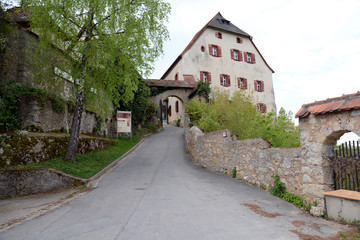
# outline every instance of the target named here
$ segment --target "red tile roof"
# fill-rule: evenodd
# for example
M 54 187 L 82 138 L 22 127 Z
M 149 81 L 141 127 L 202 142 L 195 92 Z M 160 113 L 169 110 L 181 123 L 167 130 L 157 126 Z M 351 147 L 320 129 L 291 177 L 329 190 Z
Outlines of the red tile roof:
M 195 85 L 190 83 L 186 81 L 178 80 L 174 80 L 150 79 L 145 79 L 145 80 L 150 87 L 161 87 L 180 88 L 191 88 L 191 89 L 195 88 Z
M 316 101 L 312 103 L 302 105 L 302 108 L 296 113 L 295 117 L 300 118 L 308 116 L 310 114 L 322 114 L 336 112 L 352 110 L 356 109 L 360 109 L 360 91 L 357 92 L 357 93 L 345 95 L 335 98 L 330 98 L 326 100 L 320 101 Z

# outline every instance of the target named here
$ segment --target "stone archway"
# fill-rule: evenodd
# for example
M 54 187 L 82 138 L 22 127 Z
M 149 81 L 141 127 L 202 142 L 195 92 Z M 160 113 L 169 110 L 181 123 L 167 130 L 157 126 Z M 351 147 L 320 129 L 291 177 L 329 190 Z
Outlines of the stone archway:
M 176 125 L 177 120 L 181 118 L 180 126 L 184 126 L 185 112 L 185 106 L 193 95 L 196 94 L 195 86 L 185 81 L 161 80 L 147 80 L 149 86 L 158 88 L 160 93 L 157 95 L 152 97 L 151 100 L 156 106 L 159 106 L 158 117 L 159 119 L 168 120 L 167 122 L 170 124 Z M 167 105 L 164 109 L 164 102 Z M 173 101 L 173 98 L 178 99 Z
M 325 191 L 333 190 L 333 180 L 332 163 L 330 159 L 333 155 L 333 150 L 337 140 L 346 132 L 353 132 L 358 135 L 360 134 L 360 92 L 343 96 L 338 98 L 334 98 L 303 105 L 296 115 L 299 119 L 302 161 L 302 174 L 306 177 L 307 181 L 303 185 L 303 194 L 315 198 L 322 198 L 322 193 Z

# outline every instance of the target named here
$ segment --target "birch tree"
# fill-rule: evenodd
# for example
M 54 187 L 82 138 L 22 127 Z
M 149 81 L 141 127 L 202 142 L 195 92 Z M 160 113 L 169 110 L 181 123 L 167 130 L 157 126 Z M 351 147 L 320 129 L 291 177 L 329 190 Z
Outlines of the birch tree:
M 32 29 L 39 37 L 38 47 L 46 51 L 52 51 L 56 48 L 68 60 L 57 63 L 70 74 L 76 89 L 76 100 L 67 152 L 64 159 L 74 161 L 79 137 L 84 101 L 93 94 L 94 89 L 103 89 L 112 99 L 114 103 L 118 103 L 120 99 L 124 102 L 132 99 L 136 90 L 139 75 L 146 77 L 152 72 L 154 60 L 163 53 L 163 42 L 169 38 L 169 34 L 165 25 L 170 11 L 170 5 L 159 0 L 84 0 L 80 1 L 68 0 L 22 0 L 22 6 L 29 15 Z M 40 67 L 50 63 L 38 61 Z

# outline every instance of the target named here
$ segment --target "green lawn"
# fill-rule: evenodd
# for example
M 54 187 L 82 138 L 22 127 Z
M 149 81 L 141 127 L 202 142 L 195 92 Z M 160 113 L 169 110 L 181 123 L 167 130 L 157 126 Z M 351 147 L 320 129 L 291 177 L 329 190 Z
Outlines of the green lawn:
M 56 169 L 77 177 L 87 179 L 92 177 L 132 148 L 138 143 L 140 142 L 141 138 L 139 137 L 123 137 L 118 139 L 112 139 L 115 141 L 115 145 L 107 148 L 103 150 L 89 153 L 82 155 L 77 155 L 76 158 L 77 162 L 75 163 L 67 161 L 63 161 L 61 157 L 57 157 L 49 161 L 42 162 L 34 164 L 29 164 L 20 166 L 12 167 L 10 168 L 51 168 Z

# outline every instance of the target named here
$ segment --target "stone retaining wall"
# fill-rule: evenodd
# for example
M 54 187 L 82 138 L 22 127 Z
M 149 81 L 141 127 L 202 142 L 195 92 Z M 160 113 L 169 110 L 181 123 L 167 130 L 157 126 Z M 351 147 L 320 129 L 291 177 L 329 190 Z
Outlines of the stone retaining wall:
M 76 178 L 56 170 L 48 169 L 17 169 L 13 170 L 0 170 L 0 198 L 6 198 L 45 192 L 61 189 L 68 187 L 72 187 L 79 186 L 85 184 L 85 180 Z
M 237 178 L 241 179 L 252 184 L 263 187 L 267 187 L 274 182 L 272 176 L 278 174 L 281 180 L 286 183 L 288 191 L 301 195 L 301 183 L 307 179 L 302 176 L 301 171 L 300 148 L 291 148 L 287 149 L 271 148 L 270 143 L 263 139 L 256 139 L 238 140 L 231 138 L 231 132 L 227 130 L 208 133 L 204 133 L 194 125 L 191 129 L 187 127 L 185 135 L 188 149 L 192 156 L 195 163 L 210 170 L 231 175 L 235 167 L 237 174 Z
M 34 163 L 49 160 L 56 156 L 63 156 L 66 152 L 68 141 L 68 136 L 61 134 L 30 133 L 24 135 L 15 134 L 11 135 L 5 134 L 0 134 L 0 167 L 11 166 L 30 163 Z M 101 150 L 114 143 L 113 141 L 104 138 L 86 137 L 80 136 L 77 154 L 83 154 L 97 150 Z

